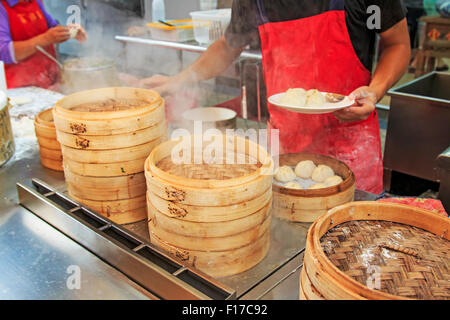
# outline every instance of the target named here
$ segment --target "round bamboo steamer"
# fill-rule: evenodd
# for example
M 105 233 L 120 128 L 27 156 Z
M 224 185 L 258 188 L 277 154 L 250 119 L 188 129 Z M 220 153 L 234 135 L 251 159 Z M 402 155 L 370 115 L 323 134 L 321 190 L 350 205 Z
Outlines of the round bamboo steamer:
M 36 136 L 51 139 L 56 140 L 56 129 L 54 124 L 53 119 L 52 109 L 47 109 L 38 114 L 35 118 L 34 123 L 35 128 Z
M 130 161 L 114 163 L 97 164 L 85 163 L 76 162 L 65 158 L 64 161 L 64 165 L 65 169 L 70 171 L 75 174 L 83 176 L 92 177 L 110 177 L 127 176 L 138 173 L 141 173 L 144 169 L 145 158 Z
M 54 110 L 55 124 L 59 131 L 77 135 L 80 134 L 87 136 L 103 136 L 116 135 L 138 131 L 149 127 L 153 127 L 164 121 L 165 117 L 164 104 L 163 100 L 157 92 L 150 90 L 134 88 L 116 87 L 118 88 L 106 88 L 79 92 L 65 97 L 57 103 Z M 72 110 L 75 106 L 107 100 L 108 99 L 135 99 L 147 102 L 148 104 L 143 106 L 117 111 L 81 112 Z
M 211 207 L 187 205 L 163 199 L 152 192 L 147 192 L 148 202 L 160 212 L 169 217 L 176 218 L 180 220 L 185 221 L 204 223 L 226 222 L 244 218 L 264 208 L 271 199 L 272 197 L 272 191 L 269 187 L 262 195 L 248 201 L 226 206 L 213 207 L 213 211 Z
M 191 222 L 170 217 L 162 213 L 155 209 L 151 202 L 148 202 L 149 217 L 156 226 L 172 233 L 188 237 L 205 238 L 221 238 L 231 236 L 248 231 L 262 224 L 270 215 L 271 204 L 271 200 L 268 201 L 262 209 L 252 214 L 240 219 L 223 222 L 207 223 Z
M 139 185 L 146 183 L 144 172 L 125 176 L 113 177 L 90 177 L 78 175 L 74 173 L 69 170 L 65 171 L 65 178 L 66 182 L 76 186 L 82 186 L 87 188 L 100 189 L 125 188 L 131 185 Z
M 88 188 L 83 186 L 82 188 L 78 187 L 67 181 L 67 188 L 70 193 L 76 196 L 81 199 L 99 201 L 110 201 L 123 200 L 142 196 L 146 194 L 146 187 L 145 183 L 143 184 L 130 185 L 126 187 L 122 188 Z
M 296 222 L 301 222 L 308 223 L 313 222 L 319 217 L 335 207 L 353 201 L 356 185 L 356 181 L 355 176 L 349 167 L 344 163 L 336 159 L 326 156 L 308 153 L 300 153 L 296 154 L 290 154 L 280 155 L 279 162 L 280 166 L 288 166 L 295 167 L 300 161 L 311 160 L 317 165 L 321 164 L 326 165 L 332 168 L 336 174 L 342 177 L 344 181 L 339 185 L 327 188 L 314 190 L 300 190 L 285 188 L 274 183 L 273 186 L 273 199 L 274 215 L 281 219 Z
M 447 240 L 450 239 L 449 231 L 450 227 L 450 222 L 448 218 L 444 218 L 429 211 L 409 206 L 388 203 L 368 202 L 355 202 L 334 208 L 314 222 L 308 232 L 304 261 L 305 271 L 312 287 L 327 300 L 397 300 L 402 300 L 407 298 L 390 294 L 377 290 L 373 290 L 355 280 L 341 271 L 328 259 L 321 246 L 320 240 L 327 232 L 336 226 L 349 221 L 386 221 L 399 223 L 419 228 L 434 234 Z M 303 288 L 305 294 L 307 289 Z
M 83 199 L 79 198 L 75 195 L 70 192 L 68 192 L 71 198 L 78 202 L 95 211 L 103 215 L 113 214 L 118 213 L 125 213 L 143 208 L 147 209 L 146 197 L 144 196 L 122 200 L 114 201 L 96 201 Z
M 62 161 L 58 160 L 49 159 L 41 156 L 41 165 L 45 167 L 52 170 L 61 172 L 64 171 Z
M 150 239 L 152 244 L 170 253 L 183 261 L 187 264 L 192 266 L 198 269 L 214 278 L 221 278 L 241 273 L 252 268 L 262 261 L 269 251 L 270 243 L 270 232 L 266 232 L 263 236 L 246 246 L 228 251 L 218 252 L 199 251 L 191 250 L 186 250 L 175 247 L 160 239 L 150 230 Z
M 139 159 L 147 158 L 153 149 L 164 141 L 164 137 L 160 137 L 156 139 L 144 144 L 121 149 L 101 150 L 82 150 L 68 147 L 63 145 L 61 147 L 66 159 L 67 159 L 82 163 L 100 164 L 109 163 L 114 163 Z
M 227 251 L 245 246 L 253 242 L 265 233 L 269 231 L 271 220 L 270 216 L 262 223 L 252 229 L 236 234 L 230 236 L 210 238 L 202 237 L 190 237 L 174 233 L 172 230 L 166 230 L 160 226 L 151 214 L 152 212 L 150 212 L 149 221 L 149 227 L 158 238 L 172 245 L 181 249 L 198 251 L 203 250 L 216 252 L 217 251 Z
M 160 122 L 160 123 L 152 127 L 145 128 L 138 131 L 106 136 L 90 136 L 69 134 L 58 130 L 57 133 L 58 140 L 60 144 L 71 148 L 86 150 L 107 150 L 128 148 L 145 144 L 151 141 L 158 139 L 166 134 L 167 126 L 165 122 Z

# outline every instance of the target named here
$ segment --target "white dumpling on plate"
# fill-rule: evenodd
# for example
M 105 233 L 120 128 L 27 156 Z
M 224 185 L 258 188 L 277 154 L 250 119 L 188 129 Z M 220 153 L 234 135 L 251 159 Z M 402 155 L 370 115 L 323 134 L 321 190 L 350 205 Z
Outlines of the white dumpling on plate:
M 328 187 L 330 187 L 338 185 L 342 183 L 343 181 L 342 177 L 335 175 L 336 176 L 327 177 L 329 178 L 325 179 L 324 184 L 325 185 Z
M 326 97 L 319 91 L 315 89 L 313 89 L 306 92 L 306 94 L 307 99 L 305 106 L 308 107 L 319 107 L 323 106 L 326 102 Z
M 333 169 L 326 165 L 318 165 L 314 170 L 312 174 L 312 180 L 319 183 L 323 183 L 326 179 L 335 175 Z
M 298 177 L 305 179 L 310 179 L 314 170 L 316 167 L 316 166 L 313 161 L 309 160 L 305 160 L 307 161 L 302 161 L 298 163 L 295 169 L 295 172 Z
M 300 88 L 293 88 L 295 89 L 290 89 L 284 94 L 280 100 L 280 103 L 286 105 L 290 105 L 302 107 L 305 106 L 305 105 L 307 101 L 306 92 L 304 89 Z
M 281 166 L 283 167 L 279 167 L 275 174 L 275 179 L 280 182 L 286 183 L 295 180 L 296 176 L 295 172 L 294 171 L 291 167 L 287 166 Z

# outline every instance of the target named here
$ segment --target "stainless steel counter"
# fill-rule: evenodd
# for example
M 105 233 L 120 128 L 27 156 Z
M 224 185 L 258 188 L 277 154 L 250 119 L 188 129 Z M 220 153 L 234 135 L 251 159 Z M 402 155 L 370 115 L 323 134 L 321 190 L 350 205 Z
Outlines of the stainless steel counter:
M 32 178 L 38 178 L 60 191 L 65 192 L 64 175 L 44 168 L 40 164 L 37 143 L 18 141 L 19 153 L 0 169 L 0 245 L 0 299 L 150 299 L 155 297 L 121 273 L 75 242 L 18 204 L 16 183 L 20 182 L 29 185 Z M 303 253 L 308 224 L 298 224 L 285 222 L 274 218 L 271 228 L 271 248 L 266 258 L 253 269 L 238 275 L 217 280 L 227 286 L 234 289 L 238 299 L 298 299 L 299 272 L 303 261 Z M 71 265 L 81 272 L 81 289 L 69 289 L 66 282 L 71 279 Z M 145 223 L 139 223 L 125 227 L 148 240 Z M 374 200 L 376 196 L 357 191 L 356 200 Z M 15 134 L 18 140 L 22 139 L 20 134 Z M 25 152 L 20 148 L 27 148 Z

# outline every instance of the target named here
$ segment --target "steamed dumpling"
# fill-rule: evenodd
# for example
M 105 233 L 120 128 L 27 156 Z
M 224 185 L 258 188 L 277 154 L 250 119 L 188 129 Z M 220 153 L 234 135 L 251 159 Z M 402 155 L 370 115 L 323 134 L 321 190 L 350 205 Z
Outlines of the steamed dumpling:
M 295 189 L 299 190 L 303 189 L 301 185 L 295 182 L 289 182 L 289 183 L 285 185 L 285 188 L 291 189 Z
M 283 96 L 280 100 L 281 103 L 287 105 L 301 106 L 301 107 L 305 106 L 305 105 L 307 101 L 306 95 L 306 91 L 304 89 L 300 88 L 296 88 L 294 89 L 289 89 Z
M 275 174 L 275 178 L 277 181 L 285 183 L 285 182 L 289 182 L 293 181 L 296 177 L 296 175 L 292 168 L 288 166 L 283 166 L 279 168 Z
M 324 165 L 318 165 L 314 170 L 312 174 L 312 180 L 319 183 L 323 183 L 326 179 L 335 175 L 333 169 L 328 166 Z
M 324 184 L 320 183 L 318 184 L 314 184 L 309 187 L 310 190 L 314 190 L 319 189 L 327 188 Z
M 324 185 L 326 185 L 328 187 L 330 187 L 338 185 L 343 182 L 343 179 L 339 176 L 335 175 L 335 176 L 330 177 L 326 179 L 325 178 Z
M 322 106 L 326 103 L 326 99 L 324 95 L 319 91 L 315 89 L 314 89 L 306 92 L 307 101 L 306 102 L 305 106 L 308 107 L 318 107 Z
M 305 179 L 310 179 L 314 170 L 316 167 L 316 166 L 313 161 L 308 160 L 306 161 L 302 161 L 298 163 L 295 169 L 295 172 L 298 177 Z

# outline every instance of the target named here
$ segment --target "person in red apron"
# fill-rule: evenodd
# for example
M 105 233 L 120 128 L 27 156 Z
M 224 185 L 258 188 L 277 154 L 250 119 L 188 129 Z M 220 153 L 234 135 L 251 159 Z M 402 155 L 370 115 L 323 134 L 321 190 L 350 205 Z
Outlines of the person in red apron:
M 36 86 L 44 88 L 50 88 L 57 83 L 59 75 L 59 67 L 50 59 L 36 49 L 37 45 L 43 47 L 47 52 L 56 58 L 56 51 L 54 45 L 66 41 L 70 38 L 70 32 L 69 27 L 59 26 L 57 22 L 46 12 L 41 0 L 2 0 L 0 7 L 0 58 L 5 64 L 5 71 L 7 84 L 8 88 L 13 88 L 29 86 Z M 81 27 L 76 37 L 80 41 L 84 41 L 86 37 L 84 31 Z
M 379 29 L 384 51 L 373 77 L 370 71 L 371 61 L 363 63 L 371 54 L 376 30 L 370 30 L 368 26 L 368 8 L 364 0 L 283 0 L 276 1 L 262 0 L 241 0 L 233 2 L 233 17 L 225 38 L 212 45 L 202 57 L 185 71 L 174 77 L 155 77 L 143 80 L 141 85 L 155 88 L 163 93 L 171 92 L 188 83 L 213 77 L 223 71 L 242 52 L 242 48 L 255 42 L 259 42 L 263 58 L 264 78 L 268 96 L 284 92 L 290 88 L 317 89 L 321 91 L 355 96 L 356 105 L 333 114 L 308 115 L 291 112 L 272 105 L 268 106 L 270 115 L 269 128 L 279 129 L 281 153 L 312 152 L 331 156 L 348 164 L 356 175 L 358 189 L 379 194 L 383 188 L 382 176 L 383 172 L 379 123 L 374 105 L 401 76 L 407 68 L 410 53 L 408 32 L 401 0 L 372 1 L 380 9 L 382 24 Z

